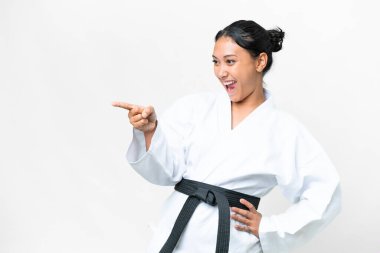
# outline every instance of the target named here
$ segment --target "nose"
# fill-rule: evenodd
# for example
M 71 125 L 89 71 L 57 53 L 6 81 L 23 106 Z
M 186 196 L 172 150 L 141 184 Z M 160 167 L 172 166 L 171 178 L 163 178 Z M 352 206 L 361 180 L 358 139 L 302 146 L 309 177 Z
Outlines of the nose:
M 228 73 L 224 65 L 223 64 L 217 67 L 215 67 L 215 72 L 216 76 L 220 79 L 223 79 L 227 77 L 228 75 Z

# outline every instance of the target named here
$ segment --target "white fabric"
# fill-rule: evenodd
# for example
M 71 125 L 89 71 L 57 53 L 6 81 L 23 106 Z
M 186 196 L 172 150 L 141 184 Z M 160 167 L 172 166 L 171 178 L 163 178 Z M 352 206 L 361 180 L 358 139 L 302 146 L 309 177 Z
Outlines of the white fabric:
M 158 117 L 158 125 L 148 152 L 146 152 L 144 136 L 139 130 L 133 129 L 133 139 L 127 153 L 127 160 L 136 171 L 150 182 L 160 185 L 174 185 L 183 178 L 195 180 L 256 196 L 261 198 L 276 186 L 280 187 L 285 197 L 294 204 L 284 213 L 266 218 L 264 212 L 259 229 L 260 241 L 254 235 L 238 231 L 233 227 L 235 222 L 231 220 L 230 253 L 256 252 L 273 253 L 285 252 L 308 239 L 319 231 L 336 216 L 340 209 L 339 177 L 333 165 L 319 144 L 300 123 L 288 114 L 275 109 L 270 93 L 265 89 L 266 100 L 233 129 L 231 129 L 231 102 L 225 93 L 206 93 L 187 96 L 177 101 L 162 117 Z M 202 202 L 196 210 L 185 230 L 175 250 L 176 253 L 203 252 L 207 253 L 215 252 L 218 218 L 217 209 Z M 174 190 L 164 204 L 161 217 L 154 237 L 147 252 L 157 253 L 168 237 L 177 216 L 187 196 Z

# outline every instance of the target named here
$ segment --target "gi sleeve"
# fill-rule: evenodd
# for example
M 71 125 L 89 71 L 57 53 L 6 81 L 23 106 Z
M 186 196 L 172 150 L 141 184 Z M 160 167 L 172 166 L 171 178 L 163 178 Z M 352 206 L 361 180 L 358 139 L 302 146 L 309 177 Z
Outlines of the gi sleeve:
M 133 169 L 147 180 L 154 184 L 163 185 L 174 185 L 181 180 L 186 168 L 186 147 L 187 139 L 192 129 L 192 102 L 187 96 L 175 102 L 165 113 L 162 118 L 157 117 L 157 126 L 148 151 L 146 149 L 144 133 L 137 129 L 133 129 L 133 138 L 127 152 L 127 159 Z
M 259 229 L 259 235 L 263 253 L 272 253 L 289 252 L 290 249 L 302 244 L 319 232 L 340 212 L 341 206 L 341 197 L 338 174 L 325 152 L 317 142 L 302 125 L 301 126 L 294 145 L 295 150 L 294 169 L 279 174 L 277 178 L 278 185 L 286 198 L 293 203 L 284 213 L 267 217 L 262 217 Z

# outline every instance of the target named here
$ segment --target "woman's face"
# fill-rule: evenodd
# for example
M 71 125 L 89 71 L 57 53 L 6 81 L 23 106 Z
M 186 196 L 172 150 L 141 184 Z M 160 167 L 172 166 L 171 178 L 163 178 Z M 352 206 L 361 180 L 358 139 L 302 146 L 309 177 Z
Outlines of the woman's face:
M 221 36 L 215 43 L 213 55 L 214 68 L 214 72 L 216 76 L 220 81 L 229 95 L 231 101 L 236 103 L 244 101 L 251 98 L 256 88 L 262 88 L 262 71 L 266 64 L 266 55 L 263 63 L 262 54 L 254 59 L 247 50 L 241 47 L 231 38 L 226 36 Z

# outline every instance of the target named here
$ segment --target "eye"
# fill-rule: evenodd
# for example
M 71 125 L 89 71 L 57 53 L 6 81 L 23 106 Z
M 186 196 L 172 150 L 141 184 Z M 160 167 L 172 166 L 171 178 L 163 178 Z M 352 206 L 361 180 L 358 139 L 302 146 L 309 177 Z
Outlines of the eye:
M 236 61 L 235 60 L 227 59 L 226 62 L 228 65 L 233 65 Z
M 213 59 L 212 61 L 214 64 L 215 65 L 218 63 L 217 60 Z

